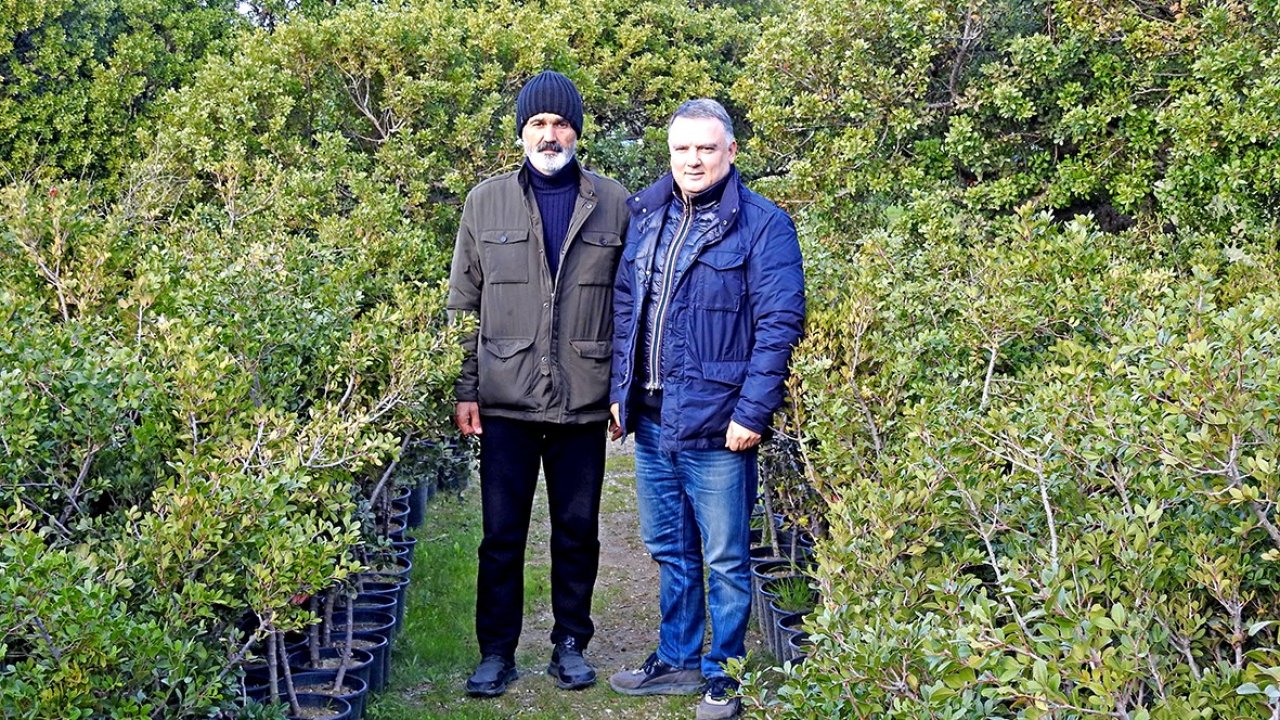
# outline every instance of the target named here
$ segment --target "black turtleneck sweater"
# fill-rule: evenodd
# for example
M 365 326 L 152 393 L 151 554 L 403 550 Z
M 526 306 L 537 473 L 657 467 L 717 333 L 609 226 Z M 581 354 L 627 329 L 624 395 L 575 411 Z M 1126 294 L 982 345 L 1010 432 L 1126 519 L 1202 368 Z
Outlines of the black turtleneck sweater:
M 530 180 L 542 222 L 544 246 L 549 270 L 552 278 L 556 278 L 562 250 L 574 208 L 579 186 L 579 163 L 574 159 L 554 175 L 544 175 L 526 161 Z

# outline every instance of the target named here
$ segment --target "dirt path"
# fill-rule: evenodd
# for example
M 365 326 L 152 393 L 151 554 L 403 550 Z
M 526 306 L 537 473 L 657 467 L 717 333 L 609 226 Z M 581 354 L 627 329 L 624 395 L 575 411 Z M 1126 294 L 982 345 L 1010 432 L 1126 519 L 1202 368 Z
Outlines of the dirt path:
M 658 571 L 640 540 L 635 503 L 634 474 L 630 442 L 624 445 L 611 443 L 602 499 L 601 522 L 601 559 L 593 606 L 593 619 L 598 630 L 586 654 L 601 676 L 597 686 L 582 692 L 559 691 L 545 672 L 553 617 L 549 605 L 538 607 L 527 613 L 517 658 L 521 677 L 500 701 L 516 715 L 542 708 L 560 706 L 563 718 L 642 720 L 691 719 L 698 697 L 663 697 L 633 698 L 618 695 L 608 688 L 607 678 L 619 670 L 638 666 L 656 647 L 658 621 Z M 545 497 L 540 490 L 535 502 L 535 516 L 526 571 L 527 576 L 547 577 L 549 528 Z M 753 630 L 748 637 L 748 648 L 759 652 L 762 647 L 759 634 Z
M 562 717 L 658 719 L 691 717 L 695 698 L 622 698 L 608 689 L 607 678 L 616 671 L 641 664 L 656 644 L 658 617 L 658 572 L 641 543 L 635 506 L 634 474 L 630 445 L 611 443 L 603 491 L 600 522 L 601 558 L 593 605 L 593 619 L 598 629 L 586 655 L 600 674 L 598 686 L 582 692 L 560 692 L 545 673 L 553 617 L 548 603 L 527 611 L 517 658 L 521 676 L 504 698 L 504 703 L 530 710 L 556 704 L 569 712 Z M 531 530 L 526 576 L 547 579 L 549 572 L 549 531 L 545 495 L 540 486 L 535 502 L 535 518 Z
M 553 622 L 549 599 L 549 528 L 546 499 L 541 481 L 534 502 L 525 573 L 527 599 L 522 636 L 516 658 L 520 676 L 501 698 L 473 699 L 464 696 L 461 687 L 474 662 L 474 647 L 460 648 L 462 656 L 442 665 L 428 646 L 404 651 L 408 663 L 422 662 L 431 666 L 374 707 L 373 720 L 493 720 L 513 718 L 528 720 L 685 720 L 693 717 L 698 697 L 626 697 L 611 691 L 606 679 L 619 670 L 640 665 L 656 645 L 658 621 L 658 572 L 639 539 L 631 448 L 611 443 L 602 498 L 600 569 L 593 602 L 593 617 L 597 629 L 586 655 L 599 672 L 599 682 L 592 688 L 574 692 L 559 690 L 545 671 L 551 648 L 549 636 Z M 474 577 L 474 542 L 478 544 L 478 491 L 474 486 L 460 497 L 452 529 L 447 524 L 434 531 L 426 551 L 442 550 L 467 567 L 459 569 L 467 578 Z M 429 645 L 442 633 L 471 633 L 471 595 L 467 593 L 447 617 L 438 614 L 414 627 L 415 643 Z M 763 646 L 755 629 L 748 633 L 747 649 L 758 653 Z M 422 597 L 423 611 L 429 611 L 436 599 Z

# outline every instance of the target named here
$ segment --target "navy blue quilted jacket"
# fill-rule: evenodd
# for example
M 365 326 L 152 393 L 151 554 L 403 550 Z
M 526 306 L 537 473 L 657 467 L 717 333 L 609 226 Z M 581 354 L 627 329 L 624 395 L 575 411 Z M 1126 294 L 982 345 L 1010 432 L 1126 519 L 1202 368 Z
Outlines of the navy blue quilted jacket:
M 719 221 L 690 240 L 693 252 L 683 252 L 674 270 L 675 289 L 667 315 L 661 362 L 663 393 L 661 447 L 665 450 L 723 448 L 730 419 L 755 432 L 764 433 L 781 403 L 792 349 L 801 336 L 805 311 L 804 280 L 801 256 L 795 227 L 789 216 L 774 204 L 745 187 L 734 168 L 718 207 Z M 637 345 L 644 330 L 642 304 L 648 293 L 655 253 L 668 204 L 674 201 L 670 174 L 627 200 L 631 218 L 615 283 L 610 402 L 619 404 L 623 432 L 632 432 L 628 419 L 637 371 Z

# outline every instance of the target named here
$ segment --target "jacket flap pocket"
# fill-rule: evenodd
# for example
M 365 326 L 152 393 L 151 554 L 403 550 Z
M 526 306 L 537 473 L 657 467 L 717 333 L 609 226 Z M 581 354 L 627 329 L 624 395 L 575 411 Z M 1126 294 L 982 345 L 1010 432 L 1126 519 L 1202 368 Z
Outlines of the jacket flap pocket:
M 595 231 L 583 231 L 580 236 L 582 241 L 587 244 L 603 247 L 617 247 L 622 245 L 622 237 L 616 233 L 611 233 Z
M 491 243 L 501 245 L 528 241 L 528 230 L 522 229 L 520 230 L 491 230 L 483 231 L 481 235 L 481 243 Z
M 611 341 L 605 340 L 571 340 L 570 344 L 582 357 L 592 359 L 609 359 L 611 352 Z
M 725 384 L 738 386 L 742 384 L 745 378 L 749 364 L 747 361 L 725 361 L 723 362 L 703 362 L 701 366 L 703 377 L 707 380 Z
M 533 344 L 533 338 L 482 338 L 482 344 L 492 354 L 500 358 L 507 359 L 528 348 Z
M 697 261 L 719 270 L 728 270 L 742 266 L 745 262 L 745 255 L 741 253 L 729 251 L 706 251 L 697 258 Z

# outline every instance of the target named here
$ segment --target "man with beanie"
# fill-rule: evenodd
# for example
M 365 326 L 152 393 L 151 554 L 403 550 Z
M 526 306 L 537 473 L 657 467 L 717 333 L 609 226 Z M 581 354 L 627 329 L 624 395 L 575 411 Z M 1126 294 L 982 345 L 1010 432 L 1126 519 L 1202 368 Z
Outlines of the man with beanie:
M 479 436 L 483 528 L 477 583 L 476 628 L 482 660 L 466 684 L 468 695 L 486 697 L 501 695 L 517 675 L 514 658 L 522 627 L 524 559 L 533 499 L 540 466 L 545 476 L 551 528 L 552 651 L 547 671 L 561 689 L 579 689 L 595 684 L 596 672 L 582 655 L 595 631 L 589 612 L 599 559 L 598 516 L 604 469 L 612 324 L 612 287 L 627 224 L 626 191 L 617 182 L 583 169 L 574 156 L 583 121 L 582 98 L 571 80 L 558 72 L 544 71 L 527 82 L 517 97 L 515 129 L 526 156 L 521 168 L 480 182 L 466 198 L 452 261 L 448 307 L 452 312 L 478 314 L 478 332 L 463 341 L 464 360 L 456 388 L 455 421 L 463 434 Z

